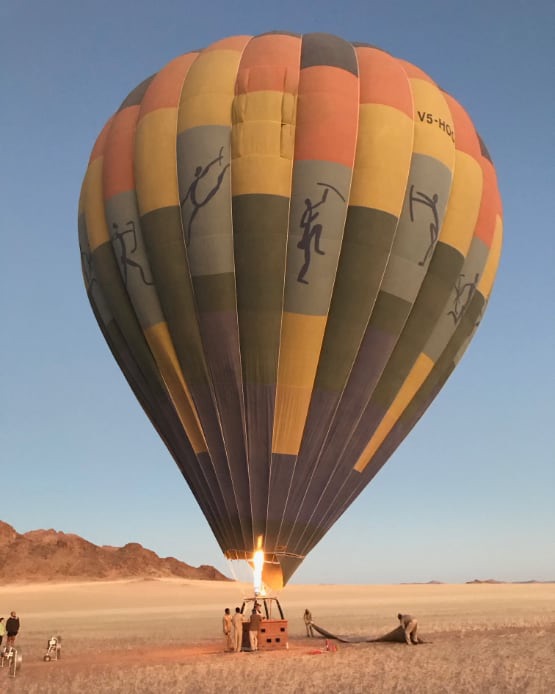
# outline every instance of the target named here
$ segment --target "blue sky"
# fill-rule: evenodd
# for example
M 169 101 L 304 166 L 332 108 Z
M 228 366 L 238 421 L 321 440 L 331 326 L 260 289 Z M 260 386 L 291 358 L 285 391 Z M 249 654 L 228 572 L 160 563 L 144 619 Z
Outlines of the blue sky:
M 132 88 L 177 55 L 233 34 L 255 34 L 274 29 L 332 32 L 350 40 L 372 43 L 421 67 L 467 108 L 496 163 L 504 207 L 505 244 L 497 281 L 486 317 L 464 359 L 423 419 L 372 483 L 307 558 L 293 580 L 298 583 L 382 583 L 436 579 L 457 582 L 476 578 L 555 580 L 555 339 L 554 144 L 555 5 L 550 1 L 458 3 L 344 0 L 340 3 L 223 1 L 193 4 L 168 0 L 98 0 L 94 2 L 9 0 L 0 6 L 1 41 L 0 226 L 3 253 L 0 292 L 3 328 L 0 346 L 0 442 L 1 492 L 0 518 L 22 532 L 43 526 L 76 533 L 96 543 L 118 545 L 135 540 L 165 556 L 170 554 L 193 564 L 210 563 L 229 573 L 211 532 L 172 459 L 149 424 L 110 355 L 91 312 L 81 278 L 76 224 L 79 189 L 92 145 L 103 124 Z

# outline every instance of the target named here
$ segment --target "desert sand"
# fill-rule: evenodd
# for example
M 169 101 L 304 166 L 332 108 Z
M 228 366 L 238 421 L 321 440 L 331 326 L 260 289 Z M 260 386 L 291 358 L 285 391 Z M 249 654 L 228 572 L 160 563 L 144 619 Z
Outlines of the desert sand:
M 9 678 L 6 669 L 0 671 L 0 688 L 22 694 L 119 692 L 236 693 L 264 692 L 285 694 L 318 691 L 349 694 L 372 692 L 460 693 L 469 692 L 552 693 L 555 689 L 555 584 L 398 585 L 394 586 L 290 585 L 278 596 L 289 620 L 289 649 L 251 653 L 225 653 L 220 621 L 224 607 L 234 607 L 253 590 L 245 584 L 177 579 L 160 579 L 0 586 L 0 617 L 16 609 L 22 625 L 17 644 L 23 654 L 23 664 L 15 679 Z M 373 638 L 394 629 L 397 611 L 409 612 L 419 618 L 420 634 L 428 643 L 416 646 L 378 643 L 338 644 L 336 652 L 326 651 L 324 638 L 307 639 L 302 618 L 305 607 L 310 607 L 316 623 L 337 634 Z M 62 635 L 62 659 L 56 662 L 42 662 L 48 637 Z

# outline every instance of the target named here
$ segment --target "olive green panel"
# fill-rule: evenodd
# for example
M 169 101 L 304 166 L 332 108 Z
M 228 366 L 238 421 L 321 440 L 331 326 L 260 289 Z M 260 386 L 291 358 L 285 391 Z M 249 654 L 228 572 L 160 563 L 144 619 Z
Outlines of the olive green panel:
M 288 198 L 268 195 L 246 195 L 233 197 L 233 210 L 237 295 L 242 359 L 245 382 L 250 383 L 271 384 L 276 382 L 276 375 L 281 323 L 286 240 L 289 205 Z
M 464 262 L 457 279 L 439 319 L 423 350 L 422 351 L 436 363 L 454 332 L 467 306 L 472 298 L 486 263 L 490 249 L 480 238 L 474 237 L 471 244 L 468 255 Z
M 202 345 L 199 332 L 181 225 L 180 212 L 178 207 L 167 207 L 152 211 L 141 218 L 144 240 L 161 304 L 186 383 L 190 386 L 195 383 L 205 383 L 207 379 Z
M 202 275 L 193 277 L 193 283 L 197 305 L 200 314 L 205 312 L 224 311 L 232 311 L 234 314 L 236 310 L 235 289 L 235 277 L 233 273 L 226 273 L 224 274 L 218 274 Z
M 404 412 L 399 421 L 401 425 L 415 417 L 419 418 L 423 413 L 453 370 L 456 357 L 462 346 L 467 344 L 474 332 L 484 309 L 485 299 L 479 292 L 475 292 L 464 314 L 459 322 L 452 336 L 423 385 Z
M 150 351 L 124 288 L 114 254 L 110 243 L 106 243 L 97 247 L 92 255 L 95 272 L 103 294 L 106 296 L 117 324 L 128 344 L 132 355 L 147 379 L 149 377 L 161 385 L 161 380 L 157 368 L 155 373 L 154 362 Z
M 314 388 L 338 392 L 343 390 L 354 361 L 374 305 L 389 255 L 398 219 L 389 213 L 363 207 L 349 207 L 348 211 L 344 238 L 323 346 Z
M 372 403 L 386 410 L 394 399 L 409 373 L 435 327 L 465 259 L 455 248 L 440 242 L 436 248 L 416 302 L 379 382 L 372 396 Z M 368 431 L 369 437 L 372 432 Z
M 385 292 L 380 291 L 379 296 L 379 300 L 376 304 L 372 313 L 371 319 L 371 323 L 373 330 L 378 332 L 393 336 L 399 335 L 405 323 L 408 314 L 410 310 L 410 304 L 401 298 L 392 295 Z

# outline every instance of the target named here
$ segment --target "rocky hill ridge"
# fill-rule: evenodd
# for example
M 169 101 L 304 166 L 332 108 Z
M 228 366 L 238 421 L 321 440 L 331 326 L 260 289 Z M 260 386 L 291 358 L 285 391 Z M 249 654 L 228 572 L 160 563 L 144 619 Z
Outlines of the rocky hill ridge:
M 161 558 L 154 552 L 136 543 L 128 543 L 122 547 L 98 546 L 77 535 L 53 530 L 35 530 L 21 534 L 7 523 L 0 521 L 0 583 L 89 580 L 109 580 L 133 578 L 180 578 L 202 580 L 230 580 L 209 564 L 194 567 L 172 557 Z

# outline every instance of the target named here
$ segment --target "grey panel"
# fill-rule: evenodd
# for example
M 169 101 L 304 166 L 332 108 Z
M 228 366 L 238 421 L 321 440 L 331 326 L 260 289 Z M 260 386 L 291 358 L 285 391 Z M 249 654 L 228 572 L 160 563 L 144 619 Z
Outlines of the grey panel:
M 122 103 L 118 110 L 119 111 L 129 107 L 140 105 L 147 89 L 153 79 L 156 75 L 156 73 L 146 79 L 142 82 L 133 90 L 129 94 L 126 98 Z
M 192 276 L 225 273 L 234 271 L 231 206 L 230 137 L 230 126 L 199 126 L 179 134 L 177 141 L 177 150 L 179 193 L 183 222 L 183 231 L 188 249 L 189 264 Z
M 301 62 L 301 69 L 316 66 L 325 66 L 341 68 L 358 76 L 358 64 L 353 46 L 348 42 L 334 35 L 323 33 L 312 33 L 303 35 L 302 39 Z
M 324 315 L 328 312 L 345 225 L 352 169 L 337 163 L 317 161 L 297 161 L 294 166 L 287 253 L 287 270 L 285 292 L 285 311 L 301 314 Z
M 449 169 L 437 160 L 428 156 L 415 154 L 412 160 L 406 194 L 389 262 L 382 285 L 383 290 L 413 303 L 417 294 L 439 236 L 450 191 L 452 174 Z
M 111 320 L 113 320 L 113 316 L 103 292 L 102 291 L 96 273 L 92 255 L 89 244 L 85 218 L 85 214 L 81 213 L 78 217 L 78 231 L 80 250 L 81 263 L 84 283 L 91 303 L 95 311 L 95 315 L 101 328 L 108 325 Z
M 489 248 L 478 237 L 474 237 L 458 278 L 440 318 L 437 323 L 423 350 L 426 355 L 436 362 L 453 334 L 458 323 L 474 293 L 486 263 L 489 252 Z
M 114 251 L 123 281 L 141 326 L 145 329 L 164 320 L 145 247 L 137 207 L 135 190 L 118 194 L 105 202 L 106 219 Z

